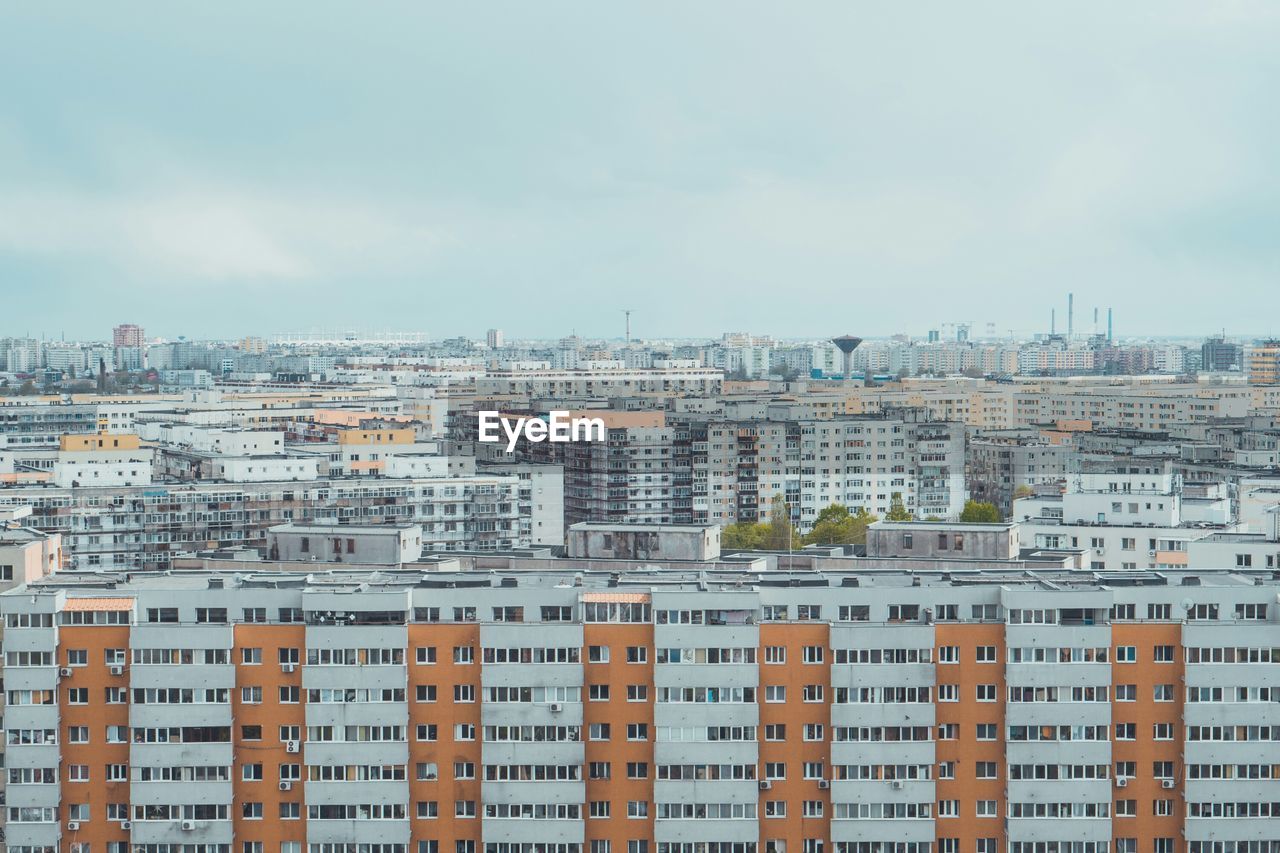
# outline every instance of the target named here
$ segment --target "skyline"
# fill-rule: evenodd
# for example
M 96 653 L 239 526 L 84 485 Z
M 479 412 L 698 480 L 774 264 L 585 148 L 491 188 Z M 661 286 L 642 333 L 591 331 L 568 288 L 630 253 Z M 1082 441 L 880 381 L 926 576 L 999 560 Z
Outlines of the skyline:
M 1119 329 L 1188 336 L 1216 329 L 1255 337 L 1278 330 L 1238 328 L 1242 306 L 1265 304 L 1280 270 L 1276 119 L 1260 108 L 1279 73 L 1280 8 L 1248 2 L 1208 8 L 1189 3 L 1140 4 L 1100 11 L 975 4 L 936 7 L 921 20 L 910 11 L 813 3 L 811 16 L 754 4 L 654 5 L 639 11 L 560 4 L 502 7 L 501 15 L 399 4 L 381 14 L 297 5 L 224 4 L 213 10 L 141 6 L 17 7 L 6 14 L 10 41 L 0 72 L 22 82 L 0 106 L 0 285 L 3 332 L 89 337 L 109 318 L 201 339 L 334 324 L 333 318 L 394 315 L 405 329 L 505 328 L 524 336 L 608 335 L 622 324 L 613 307 L 653 306 L 634 317 L 639 336 L 692 338 L 713 324 L 795 337 L 812 329 L 814 311 L 848 314 L 833 325 L 871 336 L 958 320 L 996 321 L 998 330 L 1048 328 L 1047 308 L 1074 290 L 1078 306 L 1114 306 Z

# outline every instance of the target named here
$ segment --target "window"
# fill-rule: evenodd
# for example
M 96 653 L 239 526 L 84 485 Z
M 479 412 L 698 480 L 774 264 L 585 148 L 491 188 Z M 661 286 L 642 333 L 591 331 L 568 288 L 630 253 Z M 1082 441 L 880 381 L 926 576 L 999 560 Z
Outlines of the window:
M 997 737 L 997 725 L 989 723 L 981 723 L 976 725 L 976 740 L 981 741 L 994 741 Z
M 596 819 L 610 818 L 610 801 L 604 800 L 589 801 L 588 814 L 589 818 Z
M 645 723 L 629 723 L 627 726 L 627 741 L 644 741 L 648 740 L 648 725 Z
M 251 764 L 246 764 L 242 765 L 242 781 L 262 781 L 263 777 L 263 765 L 260 763 L 255 763 Z
M 996 702 L 997 685 L 993 684 L 980 684 L 976 686 L 976 701 L 981 702 Z
M 944 780 L 954 780 L 956 763 L 953 761 L 939 762 L 938 774 L 938 778 Z
M 436 724 L 419 724 L 416 728 L 416 739 L 420 742 L 433 742 L 438 740 L 438 729 Z
M 627 649 L 627 664 L 641 664 L 646 663 L 648 659 L 647 654 L 648 649 L 644 646 L 629 646 Z
M 802 652 L 802 660 L 804 664 L 821 664 L 824 660 L 824 650 L 822 646 L 804 646 Z
M 649 775 L 649 766 L 647 762 L 628 762 L 627 767 L 627 778 L 633 780 L 640 780 L 647 779 Z
M 1153 739 L 1159 741 L 1169 741 L 1173 740 L 1174 734 L 1174 726 L 1170 723 L 1157 723 L 1153 725 Z
M 939 684 L 937 687 L 937 698 L 939 702 L 959 702 L 959 687 L 955 684 Z
M 993 818 L 998 816 L 997 809 L 997 800 L 978 800 L 976 803 L 976 816 L 980 818 Z
M 434 665 L 437 661 L 437 651 L 436 647 L 417 647 L 416 652 L 416 663 L 420 665 Z
M 88 765 L 80 764 L 73 764 L 68 766 L 68 779 L 72 782 L 86 782 L 90 781 L 90 773 Z
M 610 739 L 610 724 L 606 723 L 594 723 L 589 726 L 588 734 L 589 740 L 596 741 L 606 741 Z
M 1117 663 L 1134 663 L 1137 661 L 1136 646 L 1117 646 L 1115 657 Z
M 822 702 L 824 694 L 823 685 L 804 685 L 802 692 L 802 698 L 805 703 L 815 703 Z
M 768 646 L 765 648 L 764 661 L 767 664 L 785 664 L 787 659 L 785 646 Z
M 588 646 L 588 663 L 608 663 L 610 659 L 609 650 L 609 646 Z
M 641 684 L 637 685 L 628 685 L 627 690 L 627 702 L 644 702 L 648 701 L 648 685 Z
M 74 744 L 85 744 L 89 743 L 89 727 L 85 726 L 72 726 L 68 728 L 68 742 Z
M 766 762 L 765 767 L 765 779 L 772 781 L 785 780 L 786 774 L 785 763 L 781 762 Z
M 1155 702 L 1174 702 L 1174 685 L 1170 684 L 1159 684 L 1154 686 L 1153 691 L 1153 698 Z
M 609 685 L 605 684 L 591 684 L 588 689 L 588 699 L 592 702 L 608 701 L 610 697 Z
M 608 762 L 591 762 L 588 768 L 589 774 L 589 778 L 593 780 L 607 780 L 611 778 L 611 764 Z
M 1119 702 L 1132 702 L 1136 701 L 1136 694 L 1137 690 L 1136 685 L 1129 684 L 1127 685 L 1117 685 L 1115 689 L 1115 700 Z
M 959 818 L 959 800 L 951 799 L 949 800 L 939 800 L 938 805 L 937 816 L 940 818 Z
M 459 646 L 453 648 L 453 660 L 456 665 L 466 665 L 473 664 L 475 660 L 475 650 L 473 646 Z
M 262 704 L 262 688 L 259 686 L 247 686 L 241 688 L 241 702 L 244 704 Z
M 825 734 L 824 725 L 820 723 L 810 723 L 804 725 L 803 734 L 803 740 L 809 742 L 823 742 L 825 739 Z
M 1174 647 L 1171 645 L 1159 645 L 1154 647 L 1153 652 L 1153 658 L 1156 663 L 1174 663 Z
M 782 703 L 786 701 L 786 689 L 785 685 L 767 685 L 765 688 L 765 698 L 767 703 Z
M 995 646 L 985 645 L 976 647 L 976 662 L 983 664 L 993 664 L 997 662 L 997 651 Z
M 766 724 L 765 729 L 765 741 L 785 741 L 786 737 L 786 724 Z
M 1132 723 L 1115 723 L 1115 739 L 1121 741 L 1131 741 L 1136 740 L 1136 724 Z
M 1130 799 L 1120 800 L 1115 801 L 1115 808 L 1114 812 L 1116 817 L 1136 817 L 1137 811 L 1136 800 Z
M 943 646 L 938 648 L 938 662 L 941 664 L 958 664 L 960 657 L 958 646 Z
M 797 619 L 800 621 L 817 621 L 821 619 L 821 605 L 813 604 L 802 604 L 797 606 Z
M 459 685 L 454 685 L 454 703 L 475 703 L 475 686 L 468 684 L 461 684 Z
M 975 763 L 975 775 L 978 780 L 993 780 L 998 778 L 998 771 L 996 762 L 980 761 Z
M 432 703 L 437 701 L 438 692 L 437 685 L 417 685 L 415 691 L 416 702 L 421 703 Z
M 635 819 L 647 818 L 649 813 L 647 801 L 628 801 L 628 818 Z

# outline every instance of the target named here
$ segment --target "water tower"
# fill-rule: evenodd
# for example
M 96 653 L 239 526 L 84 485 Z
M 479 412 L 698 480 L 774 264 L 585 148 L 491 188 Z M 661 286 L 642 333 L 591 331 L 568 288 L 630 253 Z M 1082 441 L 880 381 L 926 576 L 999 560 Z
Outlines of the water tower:
M 861 338 L 848 335 L 843 335 L 832 339 L 832 343 L 841 351 L 843 358 L 843 363 L 842 367 L 844 380 L 847 384 L 850 381 L 852 372 L 852 356 L 853 352 L 862 342 Z

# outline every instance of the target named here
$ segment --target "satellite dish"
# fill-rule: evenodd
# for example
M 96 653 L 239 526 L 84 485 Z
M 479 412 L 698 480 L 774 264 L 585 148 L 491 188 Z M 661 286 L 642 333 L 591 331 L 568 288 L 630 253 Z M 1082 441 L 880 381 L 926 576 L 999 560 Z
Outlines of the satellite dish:
M 1180 603 L 1181 608 L 1185 611 L 1189 612 L 1193 609 L 1194 605 L 1193 600 L 1189 598 L 1184 598 Z

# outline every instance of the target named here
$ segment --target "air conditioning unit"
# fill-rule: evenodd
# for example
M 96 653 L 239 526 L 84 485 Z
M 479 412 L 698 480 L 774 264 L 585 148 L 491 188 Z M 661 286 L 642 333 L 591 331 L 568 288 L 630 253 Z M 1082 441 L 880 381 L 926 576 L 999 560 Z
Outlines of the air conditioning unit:
M 292 673 L 296 671 L 297 664 L 291 663 L 282 663 L 281 668 L 282 672 L 287 673 Z
M 60 676 L 65 677 L 69 677 L 73 675 L 73 670 L 68 667 L 64 667 L 59 670 Z
M 1102 555 L 1103 554 L 1105 549 L 1100 547 L 1094 549 L 1094 553 L 1098 555 Z
M 115 676 L 120 676 L 124 674 L 125 669 L 123 665 L 118 664 L 109 666 L 109 671 L 110 675 Z
M 1152 557 L 1156 556 L 1156 551 L 1154 550 L 1148 550 L 1147 552 L 1147 556 Z
M 124 820 L 126 821 L 121 821 L 119 825 L 121 830 L 129 831 L 132 825 L 130 820 Z
M 903 781 L 899 780 L 892 780 L 891 787 L 896 790 L 901 790 L 904 786 Z
M 300 750 L 300 741 L 291 740 L 286 742 L 285 747 L 287 753 L 298 753 Z
M 1115 781 L 1116 787 L 1122 788 L 1127 786 L 1128 782 L 1127 777 L 1117 777 Z
M 1171 789 L 1175 788 L 1175 781 L 1172 779 L 1164 779 L 1161 784 L 1163 789 Z
M 549 710 L 553 713 L 557 713 L 562 712 L 564 708 L 563 704 L 559 703 L 551 703 L 549 706 Z
M 71 832 L 77 832 L 80 828 L 80 823 L 77 821 L 69 821 L 67 824 L 67 830 Z
M 183 831 L 194 831 L 196 828 L 196 822 L 191 820 L 183 820 L 180 825 L 180 829 Z
M 763 780 L 759 782 L 759 790 L 770 790 L 772 786 L 771 781 L 767 780 Z
M 279 791 L 292 791 L 292 781 L 281 781 L 279 784 Z
M 825 779 L 819 779 L 818 782 L 818 789 L 829 789 L 830 785 L 829 781 Z

